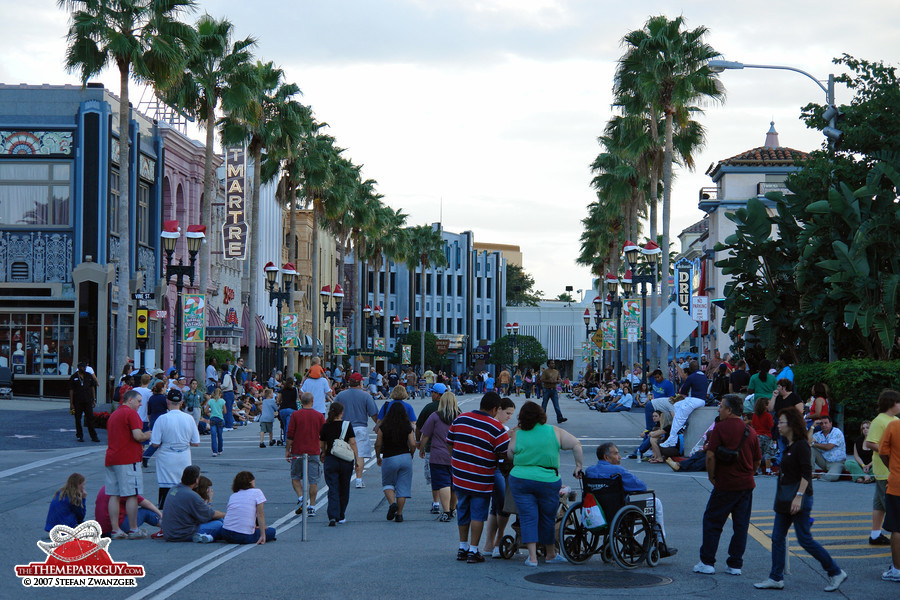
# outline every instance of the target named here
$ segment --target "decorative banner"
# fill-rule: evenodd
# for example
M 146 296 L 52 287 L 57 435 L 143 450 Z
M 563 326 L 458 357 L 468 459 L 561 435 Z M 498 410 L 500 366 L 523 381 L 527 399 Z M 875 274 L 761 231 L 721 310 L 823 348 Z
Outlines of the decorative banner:
M 335 327 L 333 331 L 333 355 L 346 355 L 348 350 L 347 345 L 347 327 Z
M 600 330 L 602 331 L 603 341 L 602 350 L 616 350 L 616 321 L 611 319 L 602 320 Z
M 626 331 L 627 341 L 631 343 L 637 342 L 639 339 L 639 328 L 630 326 L 625 329 Z
M 675 263 L 676 299 L 678 306 L 689 313 L 692 291 L 693 266 L 691 262 L 683 259 Z
M 296 348 L 300 346 L 299 331 L 299 313 L 284 313 L 282 316 L 281 328 L 282 332 L 282 346 L 288 348 Z
M 205 294 L 184 294 L 183 299 L 182 330 L 182 342 L 205 342 Z
M 638 300 L 625 300 L 623 303 L 623 325 L 626 330 L 626 334 L 629 342 L 636 342 L 640 336 L 641 312 L 641 302 Z
M 401 364 L 406 365 L 410 365 L 412 361 L 411 360 L 411 345 L 402 345 L 402 357 Z
M 513 366 L 518 366 L 519 362 L 519 348 L 515 345 L 512 350 L 513 364 Z
M 386 347 L 385 338 L 380 337 L 376 337 L 374 341 L 374 349 L 377 351 L 385 351 Z
M 226 204 L 225 219 L 222 232 L 223 238 L 223 254 L 225 260 L 244 260 L 246 255 L 248 227 L 245 221 L 246 155 L 244 147 L 228 149 L 225 153 L 226 183 Z

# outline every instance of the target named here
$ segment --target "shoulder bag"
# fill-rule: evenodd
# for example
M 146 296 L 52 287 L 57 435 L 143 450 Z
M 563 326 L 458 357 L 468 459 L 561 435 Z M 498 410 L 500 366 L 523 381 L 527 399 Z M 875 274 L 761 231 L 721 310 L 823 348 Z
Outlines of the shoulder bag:
M 343 421 L 343 423 L 340 436 L 334 440 L 331 450 L 331 455 L 339 459 L 350 462 L 354 461 L 355 457 L 352 446 L 344 439 L 348 431 L 349 421 Z
M 749 428 L 746 424 L 745 427 L 744 432 L 739 443 L 736 448 L 731 449 L 721 445 L 715 449 L 715 457 L 718 464 L 730 465 L 736 463 L 738 459 L 742 445 L 749 435 Z

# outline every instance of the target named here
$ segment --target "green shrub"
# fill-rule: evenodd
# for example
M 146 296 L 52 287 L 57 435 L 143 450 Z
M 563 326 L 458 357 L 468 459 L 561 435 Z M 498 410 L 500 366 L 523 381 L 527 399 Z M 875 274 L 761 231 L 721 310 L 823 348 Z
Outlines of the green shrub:
M 211 348 L 207 348 L 205 352 L 205 359 L 207 366 L 212 358 L 216 358 L 218 367 L 220 369 L 227 359 L 232 361 L 233 365 L 235 362 L 235 356 L 233 352 L 229 350 Z

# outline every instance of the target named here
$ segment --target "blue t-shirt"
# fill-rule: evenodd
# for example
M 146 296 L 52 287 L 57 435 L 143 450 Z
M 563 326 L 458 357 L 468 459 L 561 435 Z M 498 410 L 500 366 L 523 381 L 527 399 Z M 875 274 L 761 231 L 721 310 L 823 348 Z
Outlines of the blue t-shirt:
M 492 390 L 494 389 L 495 379 L 492 377 L 488 377 L 485 381 L 485 390 Z
M 393 400 L 384 403 L 378 413 L 377 418 L 379 421 L 384 419 L 385 416 L 390 407 L 393 403 L 398 402 L 402 404 L 406 410 L 408 415 L 411 422 L 416 422 L 416 414 L 412 406 L 406 402 L 401 400 Z
M 651 387 L 654 398 L 669 397 L 676 395 L 673 383 L 667 379 L 663 379 L 662 383 L 657 383 L 654 377 Z
M 793 383 L 794 381 L 794 374 L 792 370 L 791 366 L 785 366 L 781 371 L 776 377 L 776 381 L 780 380 L 785 378 L 789 380 Z
M 680 393 L 688 396 L 701 399 L 706 401 L 709 381 L 703 372 L 698 370 L 690 374 L 685 380 L 680 389 Z
M 586 469 L 585 474 L 588 478 L 599 479 L 610 478 L 616 475 L 620 476 L 622 480 L 624 491 L 627 493 L 635 493 L 647 490 L 646 486 L 642 481 L 620 465 L 615 465 L 603 460 L 599 460 L 596 464 Z

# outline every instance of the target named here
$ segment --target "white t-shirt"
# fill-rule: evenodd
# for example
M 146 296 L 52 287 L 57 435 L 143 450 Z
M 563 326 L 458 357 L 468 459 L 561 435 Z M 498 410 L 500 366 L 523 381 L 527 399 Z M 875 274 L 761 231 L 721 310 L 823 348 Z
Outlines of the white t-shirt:
M 232 494 L 229 498 L 226 509 L 226 514 L 224 520 L 224 528 L 238 533 L 253 534 L 256 529 L 256 506 L 267 501 L 262 491 L 256 488 L 249 488 Z
M 138 411 L 137 411 L 143 422 L 149 422 L 147 410 L 148 408 L 147 404 L 153 392 L 148 388 L 144 387 L 135 387 L 134 390 L 142 395 L 142 401 Z
M 206 367 L 206 373 L 207 383 L 215 383 L 217 380 L 217 369 L 211 364 Z
M 322 377 L 316 379 L 310 378 L 305 379 L 300 389 L 301 392 L 309 392 L 313 394 L 313 408 L 324 415 L 327 413 L 326 402 L 326 395 L 331 389 L 327 379 Z

